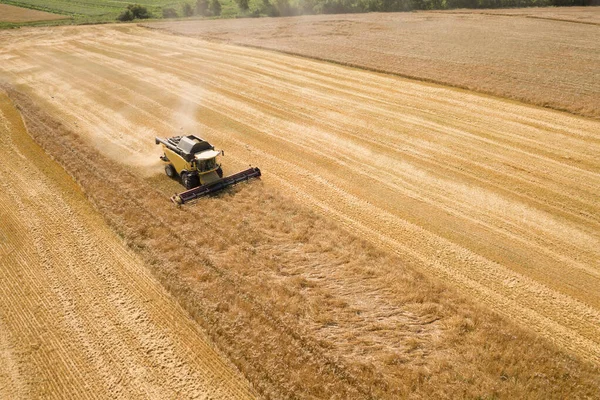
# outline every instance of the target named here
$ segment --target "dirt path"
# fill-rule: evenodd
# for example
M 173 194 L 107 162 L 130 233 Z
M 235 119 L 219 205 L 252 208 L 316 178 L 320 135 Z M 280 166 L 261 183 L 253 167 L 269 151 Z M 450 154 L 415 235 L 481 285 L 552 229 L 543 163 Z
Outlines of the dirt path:
M 600 185 L 600 122 L 466 92 L 273 53 L 175 37 L 131 27 L 78 28 L 32 31 L 0 49 L 1 74 L 35 95 L 62 120 L 116 160 L 126 160 L 144 171 L 160 172 L 153 137 L 194 130 L 226 150 L 227 173 L 253 162 L 265 171 L 264 182 L 287 191 L 379 245 L 387 247 L 408 260 L 418 260 L 421 268 L 452 284 L 481 302 L 587 359 L 600 364 L 600 205 L 597 198 Z
M 73 180 L 38 147 L 27 134 L 18 112 L 4 94 L 0 94 L 0 311 L 0 398 L 155 398 L 201 398 L 222 399 L 254 397 L 247 382 L 211 348 L 198 328 L 92 209 Z

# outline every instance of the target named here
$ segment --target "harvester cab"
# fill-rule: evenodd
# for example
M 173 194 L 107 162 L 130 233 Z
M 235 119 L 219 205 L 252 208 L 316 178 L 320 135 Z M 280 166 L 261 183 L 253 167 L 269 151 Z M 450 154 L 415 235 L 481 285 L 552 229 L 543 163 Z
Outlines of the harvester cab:
M 155 137 L 155 144 L 162 144 L 163 154 L 160 158 L 165 164 L 165 173 L 172 178 L 179 178 L 187 191 L 175 195 L 171 198 L 175 203 L 180 204 L 221 190 L 226 187 L 261 175 L 259 168 L 252 168 L 224 178 L 221 166 L 217 160 L 218 156 L 224 155 L 224 151 L 218 151 L 208 142 L 195 135 L 177 136 L 166 139 Z

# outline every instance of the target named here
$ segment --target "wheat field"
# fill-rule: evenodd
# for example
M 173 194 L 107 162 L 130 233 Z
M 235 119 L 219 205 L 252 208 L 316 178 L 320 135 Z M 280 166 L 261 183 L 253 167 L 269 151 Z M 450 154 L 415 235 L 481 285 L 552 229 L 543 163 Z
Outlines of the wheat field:
M 600 42 L 595 39 L 598 35 L 600 16 L 600 7 L 580 7 L 576 8 L 539 8 L 507 10 L 428 12 L 305 16 L 288 18 L 169 22 L 146 24 L 148 27 L 208 40 L 269 49 L 412 78 L 476 91 L 600 119 L 600 70 L 597 65 L 600 54 Z
M 21 111 L 29 133 L 80 185 L 91 203 L 261 395 L 268 398 L 535 398 L 596 397 L 599 385 L 598 236 L 598 121 L 460 90 L 282 54 L 182 37 L 128 25 L 31 30 L 1 33 L 7 44 L 0 49 L 5 87 Z M 225 172 L 230 174 L 250 164 L 262 167 L 263 179 L 178 209 L 167 200 L 181 185 L 164 177 L 153 138 L 177 132 L 196 132 L 226 151 Z

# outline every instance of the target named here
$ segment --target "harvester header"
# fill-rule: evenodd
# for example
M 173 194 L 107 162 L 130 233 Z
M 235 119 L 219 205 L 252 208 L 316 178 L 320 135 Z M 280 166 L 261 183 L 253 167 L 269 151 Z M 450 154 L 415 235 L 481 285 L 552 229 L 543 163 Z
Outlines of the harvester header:
M 225 155 L 223 151 L 217 151 L 211 144 L 195 135 L 186 136 L 176 136 L 166 139 L 156 137 L 154 143 L 162 145 L 164 154 L 160 158 L 165 164 L 165 173 L 172 178 L 178 178 L 187 190 L 174 196 L 170 199 L 177 204 L 183 204 L 189 201 L 217 192 L 237 183 L 261 176 L 260 168 L 250 168 L 224 178 L 221 166 L 216 157 Z

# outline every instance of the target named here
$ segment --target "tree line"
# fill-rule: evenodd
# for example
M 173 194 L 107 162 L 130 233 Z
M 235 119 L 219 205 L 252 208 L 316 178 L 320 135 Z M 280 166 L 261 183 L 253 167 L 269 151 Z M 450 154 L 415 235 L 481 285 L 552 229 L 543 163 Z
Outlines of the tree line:
M 391 12 L 421 10 L 440 10 L 461 8 L 478 9 L 532 7 L 559 6 L 579 6 L 600 5 L 600 0 L 262 0 L 262 5 L 258 11 L 265 15 L 276 16 L 288 16 L 306 14 L 330 14 L 376 12 Z M 248 0 L 236 0 L 241 11 L 247 11 Z
M 187 3 L 183 3 L 181 16 L 186 17 L 190 17 L 194 15 L 209 17 L 213 16 L 217 16 L 221 15 L 222 6 L 219 0 L 197 0 L 195 4 Z M 169 18 L 178 17 L 177 11 L 172 8 L 168 9 L 163 9 L 163 18 Z
M 162 11 L 162 17 L 165 18 L 190 17 L 196 15 L 208 17 L 221 15 L 222 6 L 219 0 L 197 0 L 195 5 L 188 3 L 182 3 L 180 11 L 173 7 L 163 8 Z M 136 19 L 146 19 L 155 17 L 147 8 L 138 4 L 129 4 L 126 8 L 116 19 L 120 21 L 132 21 Z
M 290 16 L 308 14 L 331 14 L 377 12 L 393 12 L 419 10 L 441 10 L 463 8 L 474 9 L 514 8 L 527 7 L 566 6 L 581 6 L 600 5 L 600 0 L 260 0 L 258 7 L 250 11 L 250 0 L 235 0 L 242 16 Z M 208 17 L 221 15 L 221 4 L 219 0 L 196 0 L 196 4 L 186 2 L 182 4 L 180 9 L 170 8 L 162 9 L 162 18 L 190 17 L 195 15 Z M 116 19 L 123 21 L 128 21 L 153 17 L 144 6 L 136 5 L 127 5 L 127 9 Z

